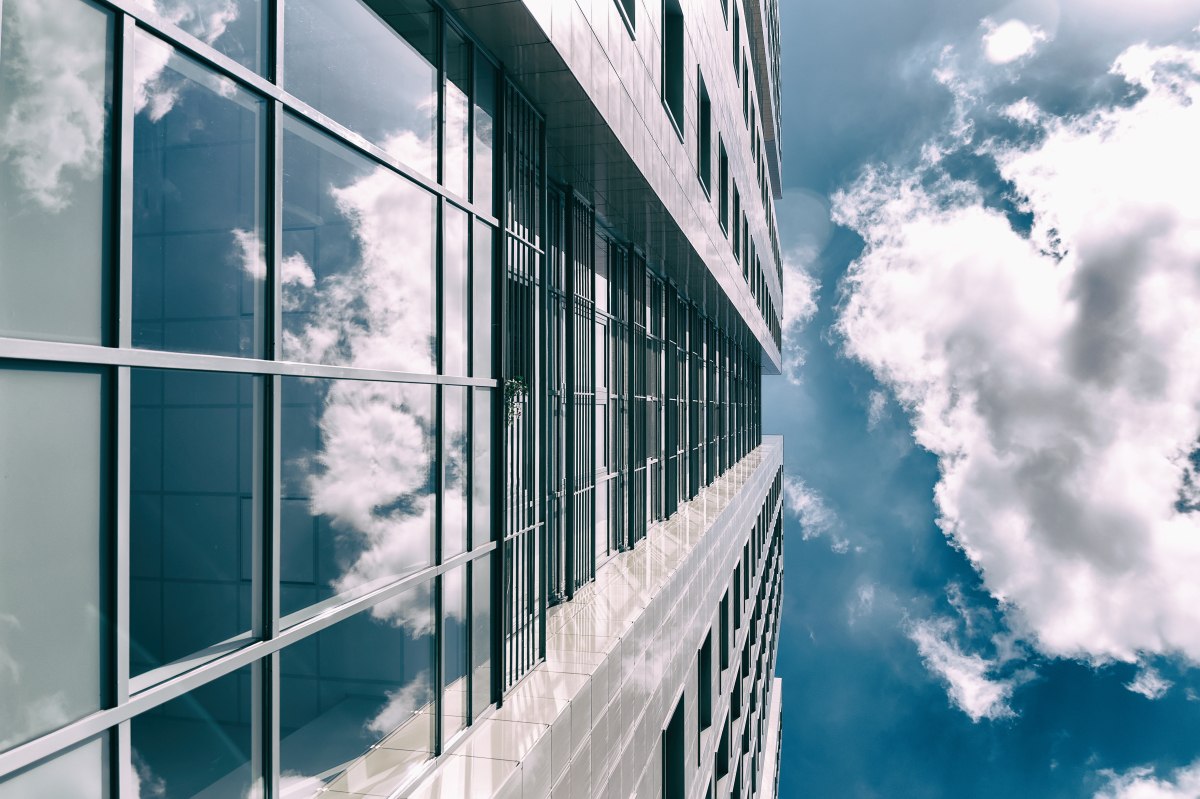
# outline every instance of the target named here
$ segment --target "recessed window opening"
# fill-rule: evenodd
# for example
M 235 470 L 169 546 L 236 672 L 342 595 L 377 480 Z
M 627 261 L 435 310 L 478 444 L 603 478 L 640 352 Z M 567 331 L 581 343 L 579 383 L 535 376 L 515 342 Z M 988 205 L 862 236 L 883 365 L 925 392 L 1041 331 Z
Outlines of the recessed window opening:
M 685 695 L 681 695 L 678 699 L 669 721 L 662 733 L 662 799 L 684 799 L 686 791 L 684 724 Z
M 706 193 L 711 193 L 711 101 L 703 78 L 698 69 L 697 144 L 697 166 L 699 179 Z
M 683 14 L 678 0 L 664 0 L 663 6 L 662 75 L 662 88 L 663 102 L 672 116 L 677 132 L 681 132 L 684 119 L 684 36 Z
M 635 29 L 636 31 L 635 18 L 636 0 L 614 0 L 622 16 L 631 37 L 635 37 Z
M 719 220 L 722 230 L 728 234 L 728 212 L 729 178 L 728 156 L 723 143 L 719 136 Z
M 699 655 L 698 682 L 699 729 L 703 730 L 709 728 L 712 722 L 712 633 L 711 628 L 701 647 Z
M 735 260 L 746 262 L 741 257 L 741 243 L 740 226 L 736 221 L 741 217 L 741 206 L 740 193 L 737 188 L 735 183 L 733 190 L 733 218 L 735 222 L 733 230 L 732 244 L 732 248 Z
M 749 128 L 750 114 L 750 91 L 748 69 L 748 63 L 743 55 L 742 66 L 743 112 L 745 123 Z
M 730 647 L 729 632 L 729 592 L 727 590 L 720 603 L 719 614 L 719 637 L 720 659 L 720 667 L 722 671 L 726 670 L 729 665 L 729 651 Z
M 741 50 L 740 33 L 740 22 L 737 3 L 736 0 L 733 5 L 732 42 L 732 53 L 735 76 L 735 80 L 740 80 L 739 65 L 739 59 Z

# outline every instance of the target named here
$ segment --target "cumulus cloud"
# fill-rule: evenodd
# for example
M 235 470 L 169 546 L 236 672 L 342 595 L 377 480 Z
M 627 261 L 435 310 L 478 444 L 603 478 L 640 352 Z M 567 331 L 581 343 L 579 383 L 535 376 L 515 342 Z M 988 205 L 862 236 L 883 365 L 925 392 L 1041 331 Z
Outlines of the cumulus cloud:
M 1152 667 L 1144 666 L 1139 671 L 1135 679 L 1124 686 L 1129 690 L 1142 695 L 1151 700 L 1158 699 L 1165 695 L 1172 686 L 1172 682 L 1163 678 L 1157 670 Z
M 1200 760 L 1187 767 L 1175 770 L 1168 781 L 1156 778 L 1154 768 L 1148 766 L 1134 768 L 1120 774 L 1108 769 L 1099 773 L 1108 780 L 1108 785 L 1094 795 L 1094 799 L 1200 799 Z
M 844 299 L 836 326 L 848 354 L 868 365 L 911 416 L 915 440 L 939 458 L 940 476 L 935 492 L 940 527 L 980 571 L 985 586 L 1044 654 L 1093 661 L 1139 661 L 1144 654 L 1179 654 L 1200 663 L 1200 518 L 1183 499 L 1200 425 L 1200 147 L 1200 53 L 1186 48 L 1135 46 L 1120 56 L 1112 70 L 1145 92 L 1129 105 L 1062 120 L 1025 106 L 1013 112 L 1038 129 L 1031 144 L 971 143 L 972 128 L 957 114 L 915 168 L 871 168 L 834 199 L 834 219 L 862 234 L 867 247 L 843 280 Z M 1031 231 L 1016 231 L 1004 214 L 986 206 L 978 185 L 937 175 L 941 153 L 964 144 L 992 157 L 1034 221 Z M 1003 686 L 985 681 L 987 663 L 956 652 L 934 628 L 921 627 L 919 642 L 932 669 L 962 675 L 957 702 L 981 719 L 1008 697 Z M 967 104 L 970 91 L 956 87 L 944 81 Z
M 868 422 L 867 427 L 869 431 L 875 429 L 886 413 L 887 396 L 885 392 L 878 390 L 874 390 L 870 392 L 868 399 Z
M 918 651 L 928 669 L 947 683 L 949 696 L 953 704 L 966 713 L 976 722 L 982 719 L 1000 719 L 1015 716 L 1008 703 L 1015 685 L 1013 679 L 996 679 L 988 676 L 1000 665 L 979 655 L 964 652 L 955 639 L 955 624 L 950 618 L 937 617 L 908 623 L 905 634 L 917 645 Z

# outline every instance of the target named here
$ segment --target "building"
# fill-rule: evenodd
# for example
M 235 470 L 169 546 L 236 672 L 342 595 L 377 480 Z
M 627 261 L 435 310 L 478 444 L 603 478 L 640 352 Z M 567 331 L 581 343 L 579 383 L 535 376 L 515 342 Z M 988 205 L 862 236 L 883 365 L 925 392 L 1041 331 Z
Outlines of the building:
M 780 373 L 782 272 L 773 202 L 781 196 L 778 9 L 772 0 L 3 0 L 0 82 L 0 799 L 36 797 L 603 797 L 748 799 L 776 793 L 781 685 L 773 678 L 782 591 L 782 439 L 761 435 L 761 375 Z

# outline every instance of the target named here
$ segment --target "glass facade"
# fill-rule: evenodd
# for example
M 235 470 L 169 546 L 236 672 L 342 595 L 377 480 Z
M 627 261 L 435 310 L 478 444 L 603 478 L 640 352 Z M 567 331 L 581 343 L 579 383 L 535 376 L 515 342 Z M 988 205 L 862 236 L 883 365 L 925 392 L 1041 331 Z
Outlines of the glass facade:
M 216 9 L 201 0 L 4 0 L 0 12 L 0 346 L 0 796 L 231 798 L 401 794 L 462 740 L 545 655 L 548 608 L 571 600 L 608 560 L 631 549 L 760 445 L 761 345 L 717 282 L 687 283 L 699 264 L 636 244 L 549 166 L 546 117 L 449 10 L 430 0 L 226 0 Z M 722 143 L 719 179 L 723 204 L 729 163 Z
M 117 8 L 84 0 L 14 0 L 4 3 L 0 71 L 0 519 L 0 797 L 309 797 L 323 791 L 383 795 L 407 783 L 495 702 L 493 453 L 498 417 L 493 338 L 496 228 L 493 126 L 500 70 L 443 9 L 423 0 L 299 0 L 285 4 L 232 0 L 215 11 L 197 0 L 169 0 Z

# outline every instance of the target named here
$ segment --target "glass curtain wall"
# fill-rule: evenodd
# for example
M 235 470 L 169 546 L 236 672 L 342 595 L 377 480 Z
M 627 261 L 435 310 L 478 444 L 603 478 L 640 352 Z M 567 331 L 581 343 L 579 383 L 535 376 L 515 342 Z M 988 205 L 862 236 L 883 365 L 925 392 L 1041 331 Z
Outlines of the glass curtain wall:
M 503 406 L 496 365 L 497 141 L 499 71 L 442 7 L 423 0 L 232 0 L 214 15 L 198 0 L 110 5 L 90 0 L 5 0 L 0 61 L 0 423 L 0 563 L 0 649 L 12 668 L 0 670 L 0 796 L 308 798 L 324 791 L 383 796 L 401 788 L 498 699 L 494 652 L 498 565 L 493 456 Z

